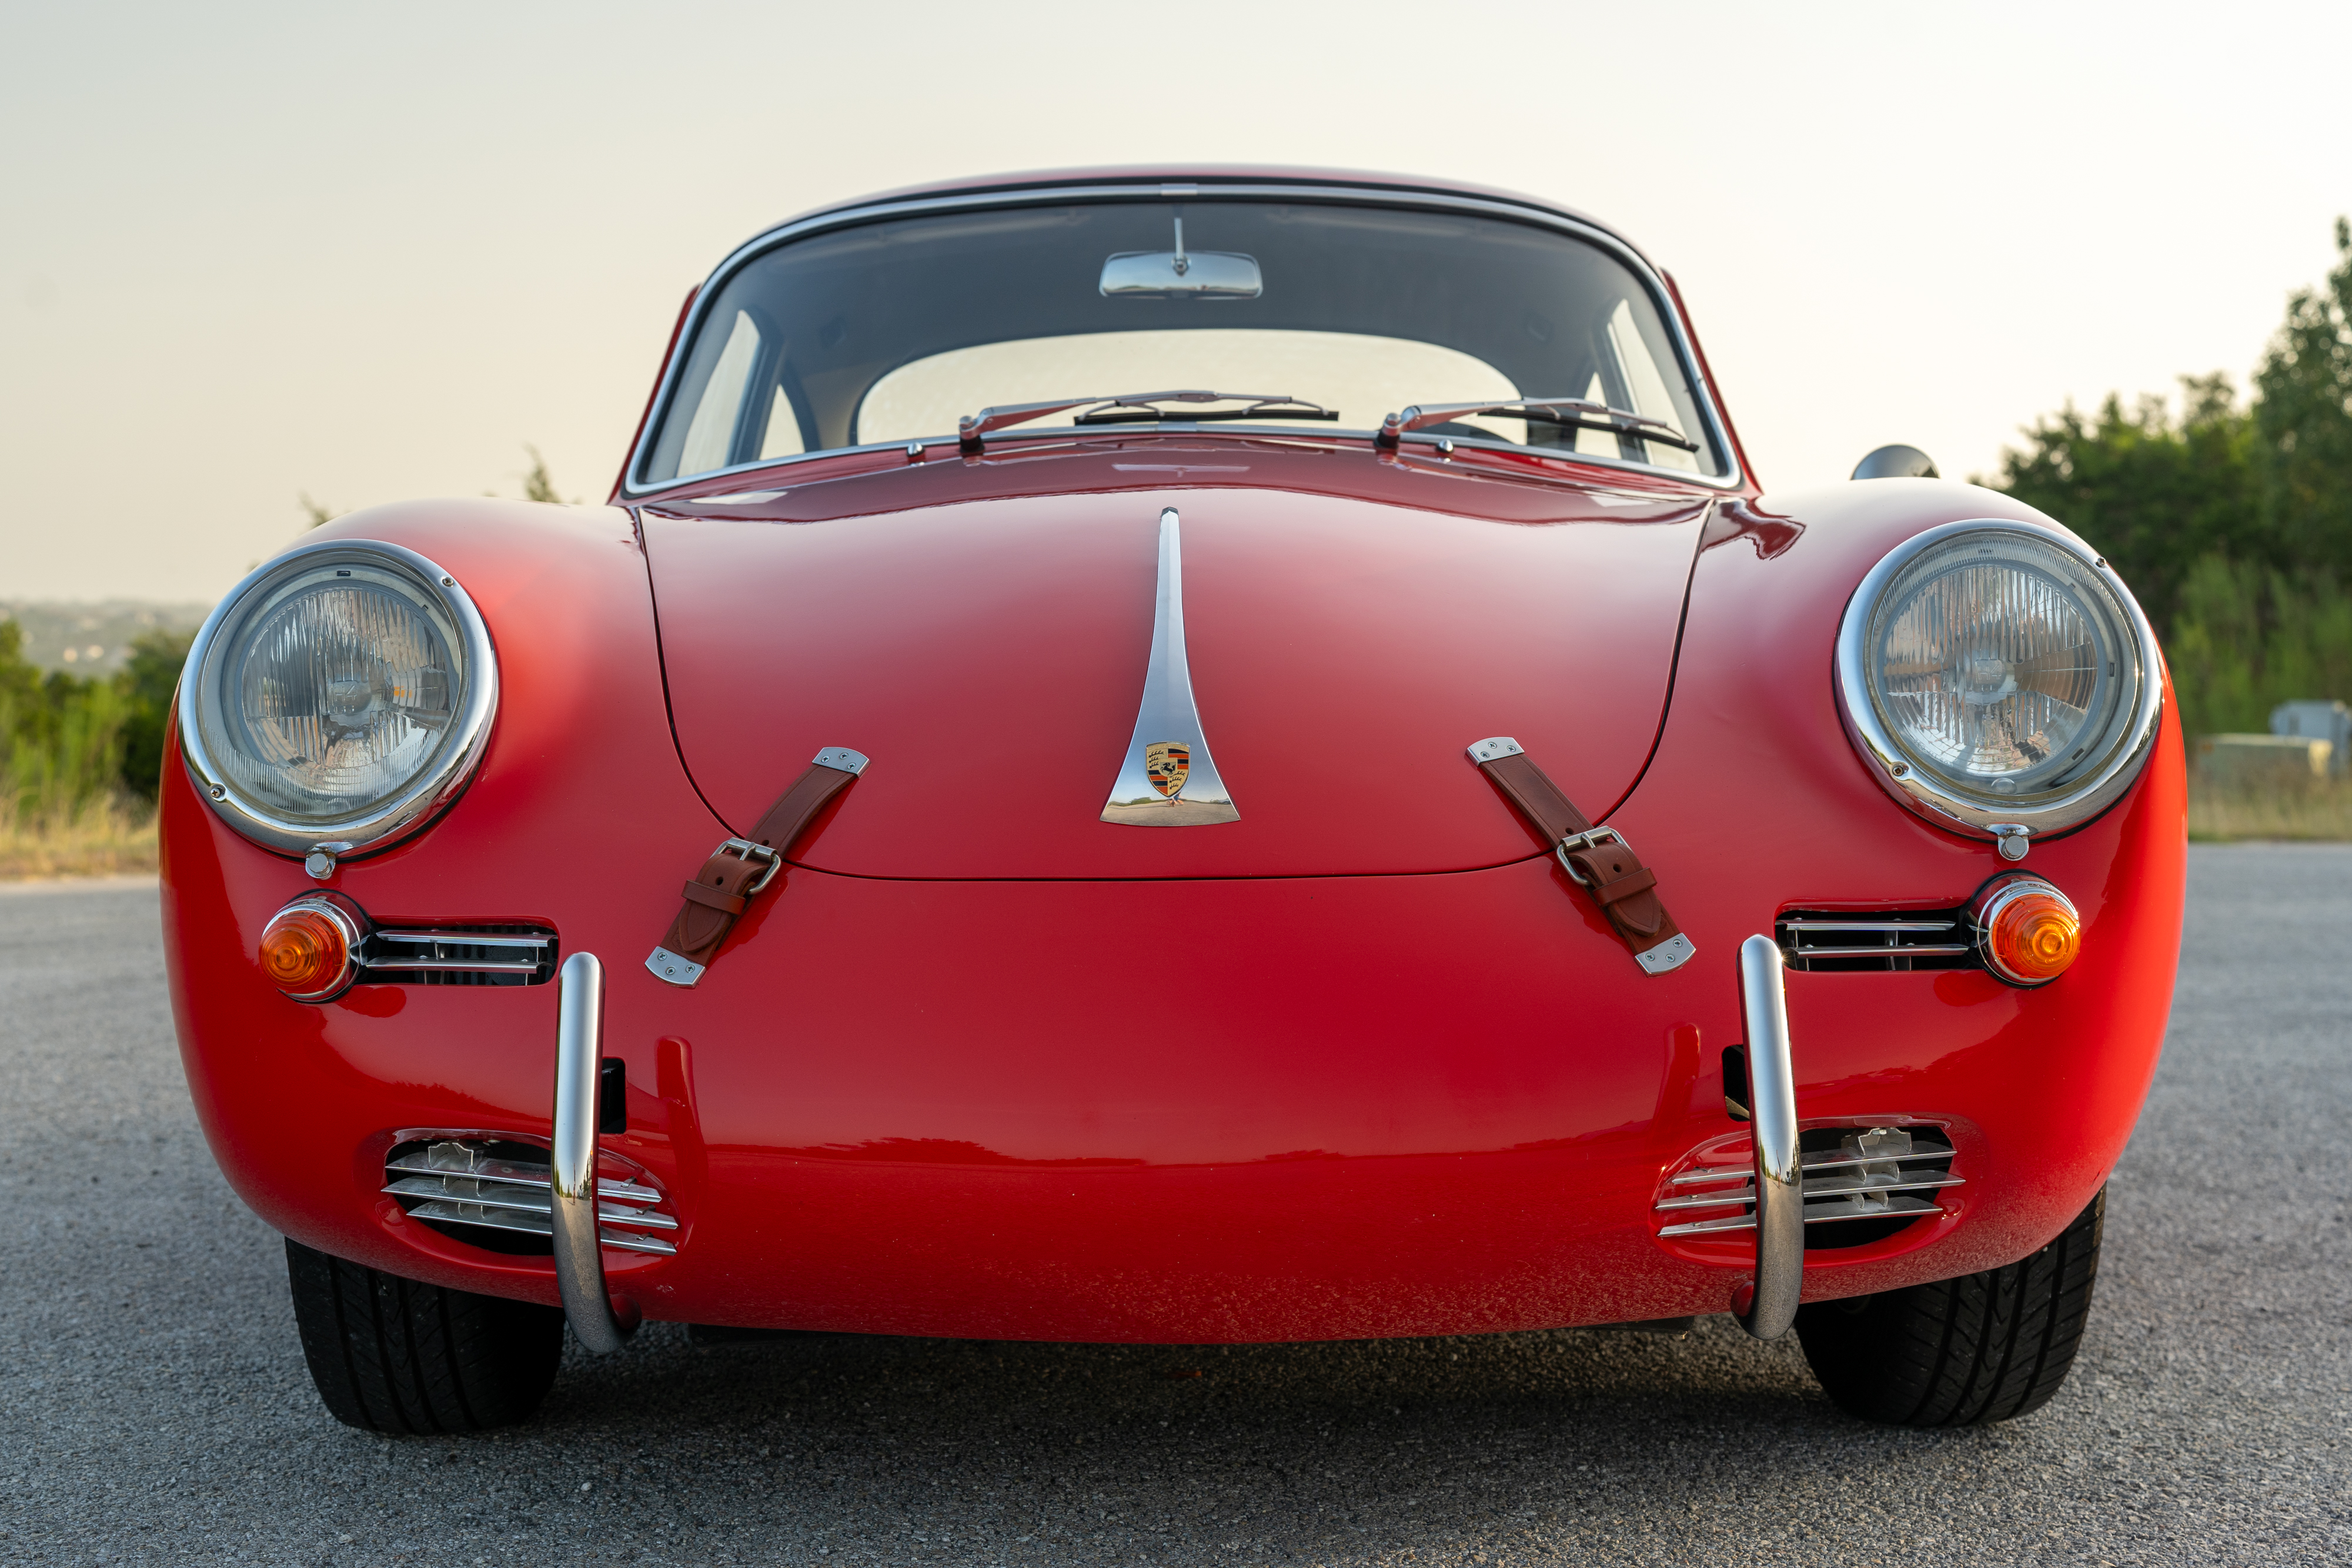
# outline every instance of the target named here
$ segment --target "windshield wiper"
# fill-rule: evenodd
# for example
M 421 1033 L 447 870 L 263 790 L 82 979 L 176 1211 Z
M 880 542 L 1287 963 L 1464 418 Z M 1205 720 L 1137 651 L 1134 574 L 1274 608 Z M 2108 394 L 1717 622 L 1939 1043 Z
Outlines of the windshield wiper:
M 1702 449 L 1669 423 L 1583 399 L 1523 399 L 1495 402 L 1411 406 L 1387 416 L 1375 438 L 1380 446 L 1394 450 L 1404 434 L 1462 418 L 1500 414 L 1560 426 L 1609 432 L 1670 445 L 1695 453 Z
M 1249 404 L 1242 409 L 1215 411 L 1180 416 L 1193 422 L 1224 421 L 1262 418 L 1337 422 L 1338 413 L 1286 395 L 1239 394 L 1188 390 L 1108 397 L 1095 395 L 1025 404 L 990 407 L 959 419 L 959 444 L 964 453 L 977 455 L 983 450 L 985 437 L 995 431 L 1073 409 L 1086 410 L 1072 422 L 1078 425 L 1158 423 L 1169 417 L 1155 407 L 1167 402 L 1195 404 L 1236 402 Z

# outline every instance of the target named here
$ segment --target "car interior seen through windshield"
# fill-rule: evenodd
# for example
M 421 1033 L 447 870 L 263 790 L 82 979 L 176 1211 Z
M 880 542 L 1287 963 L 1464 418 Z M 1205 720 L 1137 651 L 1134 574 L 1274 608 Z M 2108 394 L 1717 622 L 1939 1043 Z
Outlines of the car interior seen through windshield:
M 1508 442 L 1713 476 L 1727 471 L 1652 297 L 1628 267 L 1601 248 L 1549 227 L 1473 214 L 1331 203 L 1188 200 L 1077 204 L 948 213 L 854 225 L 781 245 L 734 271 L 699 326 L 638 480 L 652 485 L 753 462 L 865 444 L 951 438 L 961 417 L 992 407 L 1193 389 L 1296 400 L 1335 413 L 1339 429 L 1365 432 L 1408 405 L 1573 399 L 1639 415 L 1664 435 L 1646 438 L 1627 420 L 1555 421 L 1488 413 L 1424 427 L 1433 434 Z M 1075 413 L 1065 407 L 1013 427 L 1020 432 L 1069 426 Z M 1257 429 L 1297 422 L 1297 411 L 1273 407 Z

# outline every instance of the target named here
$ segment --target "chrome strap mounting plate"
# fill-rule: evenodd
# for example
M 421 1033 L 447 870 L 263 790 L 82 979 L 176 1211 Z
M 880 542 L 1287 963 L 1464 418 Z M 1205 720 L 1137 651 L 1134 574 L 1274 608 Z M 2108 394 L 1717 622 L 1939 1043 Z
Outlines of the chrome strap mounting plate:
M 1695 945 L 1687 936 L 1678 932 L 1675 936 L 1654 947 L 1634 955 L 1635 961 L 1646 973 L 1654 975 L 1668 972 L 1678 967 L 1696 954 Z
M 705 966 L 691 961 L 664 946 L 657 946 L 650 952 L 645 966 L 658 978 L 677 986 L 691 988 L 698 981 L 705 970 Z

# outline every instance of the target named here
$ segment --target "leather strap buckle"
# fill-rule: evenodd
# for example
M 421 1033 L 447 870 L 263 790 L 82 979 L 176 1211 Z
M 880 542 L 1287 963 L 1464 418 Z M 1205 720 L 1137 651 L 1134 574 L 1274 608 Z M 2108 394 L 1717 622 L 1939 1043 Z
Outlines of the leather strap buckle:
M 1564 838 L 1554 851 L 1566 874 L 1580 886 L 1590 888 L 1594 885 L 1591 881 L 1580 873 L 1570 857 L 1574 852 L 1589 850 L 1612 841 L 1633 854 L 1630 843 L 1614 828 L 1596 827 Z
M 732 853 L 746 861 L 762 861 L 766 865 L 756 879 L 744 888 L 741 896 L 747 898 L 762 891 L 779 873 L 783 862 L 782 853 L 772 847 L 740 838 L 729 838 L 711 852 L 713 859 L 722 854 Z
M 663 940 L 646 959 L 647 969 L 667 983 L 689 988 L 697 984 L 751 900 L 776 878 L 796 842 L 827 805 L 867 768 L 869 758 L 849 747 L 829 747 L 820 751 L 806 770 L 752 827 L 752 837 L 729 837 L 717 846 L 696 876 L 682 888 L 682 904 Z M 732 886 L 739 876 L 746 879 L 740 887 Z
M 1643 971 L 1655 975 L 1675 969 L 1692 956 L 1694 945 L 1674 922 L 1657 893 L 1657 878 L 1617 830 L 1592 824 L 1512 737 L 1489 737 L 1466 747 L 1469 758 L 1535 831 L 1539 841 L 1550 842 L 1562 870 L 1580 892 L 1592 900 Z M 1582 856 L 1590 863 L 1580 868 L 1575 857 Z

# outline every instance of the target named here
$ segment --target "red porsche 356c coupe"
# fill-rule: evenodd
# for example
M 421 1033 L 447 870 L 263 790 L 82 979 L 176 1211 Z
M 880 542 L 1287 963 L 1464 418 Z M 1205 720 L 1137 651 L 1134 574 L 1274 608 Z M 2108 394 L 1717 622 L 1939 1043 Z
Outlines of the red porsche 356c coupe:
M 1228 169 L 1072 172 L 923 188 L 815 212 L 751 240 L 691 296 L 611 502 L 584 509 L 464 499 L 375 507 L 332 523 L 252 573 L 212 614 L 185 670 L 163 809 L 166 946 L 186 1070 L 212 1148 L 239 1195 L 284 1235 L 305 1354 L 335 1416 L 384 1431 L 463 1431 L 524 1417 L 551 1386 L 565 1335 L 609 1352 L 644 1319 L 756 1329 L 1170 1344 L 1465 1333 L 1732 1315 L 1767 1339 L 1793 1328 L 1831 1399 L 1865 1418 L 1925 1425 L 2000 1420 L 2039 1406 L 2063 1381 L 2089 1312 L 2105 1181 L 2136 1121 L 2166 1024 L 2183 905 L 2184 783 L 2179 730 L 2149 624 L 2102 558 L 2051 518 L 1888 447 L 1838 486 L 1767 494 L 1748 468 L 1671 279 L 1609 227 L 1527 197 L 1400 179 Z

